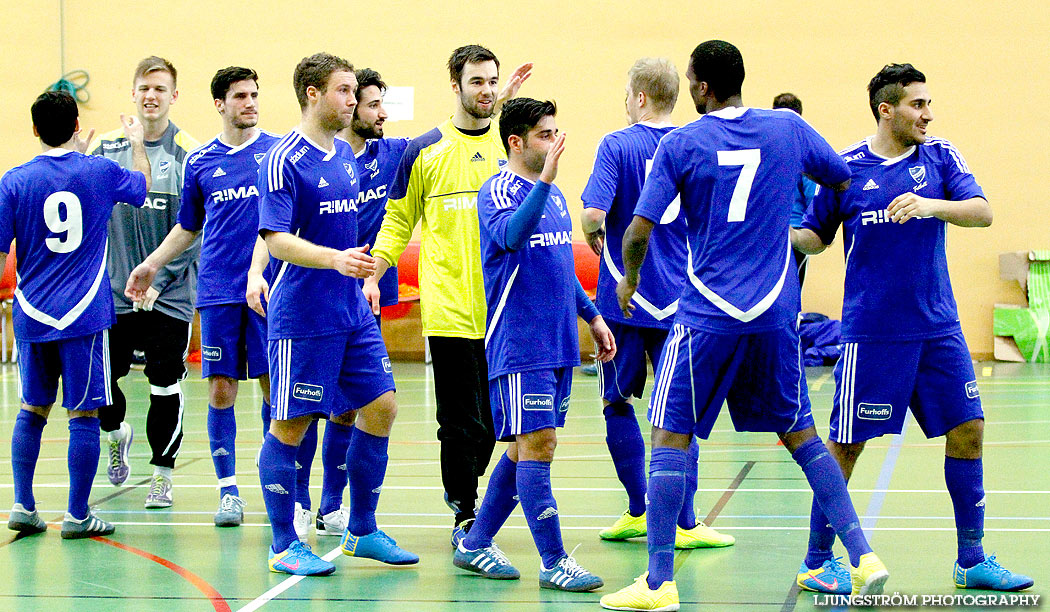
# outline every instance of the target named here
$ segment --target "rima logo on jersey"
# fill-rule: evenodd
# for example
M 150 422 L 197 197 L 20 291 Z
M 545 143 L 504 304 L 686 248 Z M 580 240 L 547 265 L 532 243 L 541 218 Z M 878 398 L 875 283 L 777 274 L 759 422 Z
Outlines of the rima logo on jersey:
M 327 214 L 351 212 L 351 211 L 355 212 L 358 210 L 355 200 L 340 199 L 342 200 L 323 201 L 319 203 L 319 214 Z
M 296 382 L 293 386 L 292 393 L 293 398 L 306 401 L 317 402 L 321 402 L 323 397 L 323 387 L 321 386 Z
M 865 211 L 861 213 L 862 225 L 885 223 L 890 222 L 890 217 L 885 209 L 879 209 L 881 210 Z
M 476 208 L 477 194 L 473 194 L 471 195 L 464 195 L 448 197 L 442 200 L 444 211 L 455 210 L 466 210 Z
M 927 186 L 926 177 L 926 170 L 924 166 L 909 167 L 909 174 L 917 185 L 911 189 L 916 192 Z
M 858 407 L 858 418 L 868 420 L 888 420 L 892 414 L 892 405 L 888 404 L 877 404 L 861 403 Z
M 548 232 L 533 234 L 530 238 L 529 247 L 547 247 L 568 244 L 572 243 L 571 231 L 562 231 L 560 232 Z
M 552 395 L 548 394 L 525 394 L 522 398 L 522 409 L 528 411 L 553 411 L 554 407 L 554 399 Z
M 259 197 L 259 193 L 256 186 L 252 185 L 247 187 L 242 186 L 235 188 L 229 188 L 213 192 L 211 196 L 214 202 L 226 202 L 235 200 L 246 199 L 253 196 Z

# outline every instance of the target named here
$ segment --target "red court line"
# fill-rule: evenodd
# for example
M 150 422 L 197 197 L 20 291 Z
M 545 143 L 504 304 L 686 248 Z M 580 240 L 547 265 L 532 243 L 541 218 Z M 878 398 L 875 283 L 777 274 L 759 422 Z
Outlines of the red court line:
M 170 561 L 140 549 L 103 537 L 91 537 L 92 540 L 132 553 L 159 564 L 177 574 L 190 583 L 209 599 L 216 612 L 233 612 L 224 598 L 218 591 L 202 578 L 183 567 Z

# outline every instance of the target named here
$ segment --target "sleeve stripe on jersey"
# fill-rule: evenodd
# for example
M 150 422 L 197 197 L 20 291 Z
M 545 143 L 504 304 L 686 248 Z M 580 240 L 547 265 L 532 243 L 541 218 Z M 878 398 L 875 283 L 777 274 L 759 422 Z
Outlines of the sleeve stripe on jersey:
M 497 209 L 505 209 L 512 206 L 513 202 L 508 199 L 507 194 L 507 190 L 512 180 L 512 176 L 508 173 L 502 172 L 494 180 L 490 182 L 490 195 Z
M 949 141 L 939 138 L 930 138 L 923 144 L 926 146 L 939 146 L 947 151 L 956 163 L 957 166 L 960 171 L 966 174 L 972 174 L 961 154 Z
M 838 151 L 838 155 L 844 157 L 853 151 L 867 144 L 869 139 L 864 139 L 854 143 L 843 149 Z
M 486 347 L 500 319 L 502 312 L 505 307 L 508 297 L 520 267 L 520 265 L 515 267 L 500 298 L 499 302 L 495 311 L 492 319 L 488 326 L 488 330 L 485 337 L 484 342 Z
M 268 191 L 274 191 L 283 188 L 283 169 L 287 154 L 298 141 L 300 137 L 296 132 L 291 132 L 285 137 L 285 141 L 279 143 L 274 147 L 274 151 L 269 161 L 268 172 Z

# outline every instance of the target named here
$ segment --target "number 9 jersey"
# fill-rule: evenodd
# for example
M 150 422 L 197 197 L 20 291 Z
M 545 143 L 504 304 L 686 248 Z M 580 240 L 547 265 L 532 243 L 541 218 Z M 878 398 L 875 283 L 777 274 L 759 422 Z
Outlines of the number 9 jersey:
M 59 148 L 51 149 L 6 173 L 0 181 L 0 251 L 8 251 L 12 239 L 16 239 L 18 284 L 13 319 L 16 338 L 22 342 L 44 342 L 84 336 L 109 328 L 116 320 L 106 265 L 107 225 L 113 206 L 120 201 L 141 207 L 147 195 L 145 178 L 141 173 L 124 169 L 112 160 Z
M 658 224 L 669 203 L 680 193 L 681 210 L 687 220 L 687 278 L 675 322 L 691 328 L 716 333 L 749 333 L 775 329 L 787 323 L 793 325 L 800 308 L 799 290 L 789 238 L 790 218 L 800 176 L 803 172 L 830 186 L 850 179 L 850 168 L 812 127 L 792 111 L 729 107 L 707 115 L 662 137 L 634 213 Z

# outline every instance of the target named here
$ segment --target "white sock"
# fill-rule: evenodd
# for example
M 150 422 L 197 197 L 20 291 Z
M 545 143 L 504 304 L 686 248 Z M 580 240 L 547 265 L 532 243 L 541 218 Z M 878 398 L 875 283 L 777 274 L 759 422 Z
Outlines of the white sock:
M 162 467 L 158 466 L 154 466 L 154 476 L 160 475 L 170 480 L 172 479 L 172 468 Z

